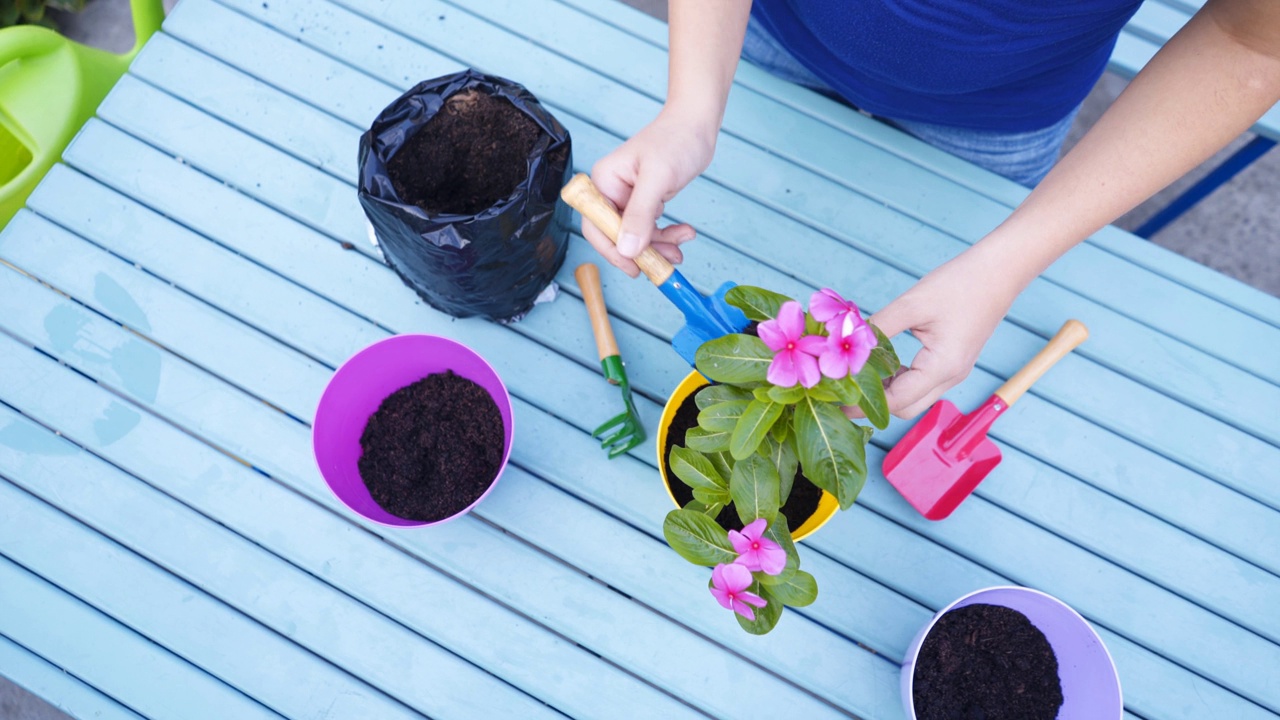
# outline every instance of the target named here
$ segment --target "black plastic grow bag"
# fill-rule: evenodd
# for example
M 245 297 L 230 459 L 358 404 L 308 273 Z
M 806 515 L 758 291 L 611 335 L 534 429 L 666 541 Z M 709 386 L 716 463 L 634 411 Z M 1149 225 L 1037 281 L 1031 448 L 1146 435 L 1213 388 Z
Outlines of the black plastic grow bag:
M 518 320 L 551 282 L 566 256 L 571 211 L 559 198 L 559 190 L 567 182 L 572 166 L 570 137 L 566 129 L 520 84 L 470 70 L 421 82 L 382 111 L 359 142 L 359 199 L 373 227 L 388 264 L 431 306 L 457 317 L 481 316 L 498 321 Z M 471 88 L 509 101 L 543 131 L 527 157 L 528 173 L 512 195 L 475 214 L 431 214 L 415 205 L 402 202 L 387 171 L 388 163 L 410 138 L 440 111 L 448 97 Z

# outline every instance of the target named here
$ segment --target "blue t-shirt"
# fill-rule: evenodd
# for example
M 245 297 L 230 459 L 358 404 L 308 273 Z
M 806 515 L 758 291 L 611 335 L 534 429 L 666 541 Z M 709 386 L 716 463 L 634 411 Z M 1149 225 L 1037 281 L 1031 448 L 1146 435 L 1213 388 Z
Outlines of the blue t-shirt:
M 1143 0 L 754 0 L 752 14 L 799 62 L 861 109 L 884 117 L 987 130 L 1011 132 L 1038 130 L 1061 120 L 1084 99 L 1104 69 L 1121 29 Z

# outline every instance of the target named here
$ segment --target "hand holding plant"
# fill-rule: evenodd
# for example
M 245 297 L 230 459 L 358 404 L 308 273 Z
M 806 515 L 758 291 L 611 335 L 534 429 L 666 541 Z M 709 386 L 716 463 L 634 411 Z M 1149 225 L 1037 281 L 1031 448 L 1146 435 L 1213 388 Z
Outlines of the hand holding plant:
M 817 598 L 817 584 L 812 575 L 802 571 L 787 519 L 781 512 L 797 478 L 811 482 L 836 498 L 842 510 L 851 506 L 866 481 L 865 446 L 874 430 L 848 421 L 841 406 L 857 406 L 877 428 L 887 427 L 889 414 L 882 381 L 896 373 L 900 363 L 887 338 L 861 318 L 857 306 L 828 289 L 813 294 L 807 314 L 795 300 L 760 288 L 741 286 L 731 289 L 725 299 L 758 323 L 757 335 L 731 334 L 703 344 L 696 354 L 697 369 L 714 384 L 697 391 L 698 426 L 687 430 L 684 445 L 671 448 L 670 466 L 675 475 L 693 490 L 693 501 L 667 515 L 663 532 L 671 547 L 692 563 L 714 568 L 709 590 L 724 608 L 734 610 L 743 629 L 760 635 L 775 627 L 784 605 L 805 606 Z M 742 532 L 724 529 L 714 520 L 726 506 L 732 507 L 744 526 Z

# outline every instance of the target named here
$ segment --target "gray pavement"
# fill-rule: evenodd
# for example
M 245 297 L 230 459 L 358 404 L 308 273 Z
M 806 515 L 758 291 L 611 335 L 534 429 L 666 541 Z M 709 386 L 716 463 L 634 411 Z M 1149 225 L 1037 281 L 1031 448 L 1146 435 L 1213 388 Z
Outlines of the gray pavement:
M 1154 237 L 1154 242 L 1276 296 L 1280 296 L 1280 149 L 1275 149 Z M 129 48 L 133 41 L 127 0 L 91 0 L 83 12 L 75 15 L 57 14 L 63 33 L 84 43 L 119 52 Z M 67 716 L 0 676 L 0 720 L 59 720 Z M 1204 175 L 1225 155 L 1251 138 L 1241 138 L 1213 160 L 1119 220 L 1116 225 L 1133 230 L 1186 187 Z M 1125 87 L 1125 81 L 1109 74 L 1102 79 L 1087 100 L 1068 141 L 1072 145 Z M 629 4 L 659 18 L 666 20 L 666 0 L 623 0 Z M 178 0 L 165 0 L 167 10 Z

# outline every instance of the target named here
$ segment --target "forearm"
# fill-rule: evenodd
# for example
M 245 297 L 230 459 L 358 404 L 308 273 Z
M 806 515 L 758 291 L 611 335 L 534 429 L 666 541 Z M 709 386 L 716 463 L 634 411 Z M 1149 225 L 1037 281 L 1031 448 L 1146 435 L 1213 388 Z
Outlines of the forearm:
M 1247 129 L 1280 98 L 1280 3 L 1267 4 L 1273 0 L 1213 0 L 1153 59 L 1079 143 L 1001 226 L 975 247 L 973 252 L 1001 267 L 1016 293 L 1070 248 L 1186 173 Z
M 689 124 L 712 145 L 721 122 L 742 45 L 751 4 L 750 0 L 669 0 L 669 43 L 670 49 L 668 95 L 663 112 Z

